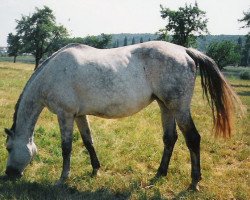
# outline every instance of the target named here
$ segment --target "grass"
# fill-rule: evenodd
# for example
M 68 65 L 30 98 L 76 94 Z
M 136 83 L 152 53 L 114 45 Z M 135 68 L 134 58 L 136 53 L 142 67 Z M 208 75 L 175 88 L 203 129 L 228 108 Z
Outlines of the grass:
M 168 176 L 159 180 L 153 187 L 148 187 L 150 181 L 154 176 L 159 165 L 163 149 L 161 121 L 159 108 L 155 102 L 142 111 L 131 117 L 114 120 L 103 119 L 91 116 L 89 117 L 95 145 L 102 166 L 100 177 L 90 178 L 91 168 L 89 157 L 86 150 L 83 146 L 79 132 L 75 127 L 74 135 L 71 176 L 64 187 L 54 187 L 53 185 L 60 175 L 62 162 L 59 127 L 55 116 L 45 109 L 42 113 L 35 129 L 35 139 L 38 149 L 38 154 L 30 166 L 26 170 L 23 178 L 15 182 L 8 181 L 6 182 L 0 181 L 0 199 L 108 199 L 246 199 L 250 199 L 250 138 L 249 134 L 250 126 L 250 116 L 249 112 L 250 106 L 250 81 L 235 79 L 229 79 L 231 83 L 248 109 L 246 116 L 242 119 L 236 118 L 235 133 L 231 139 L 227 140 L 214 138 L 211 133 L 212 122 L 210 108 L 202 98 L 199 76 L 198 78 L 192 103 L 192 113 L 197 127 L 202 137 L 201 146 L 201 160 L 203 179 L 200 183 L 201 191 L 197 193 L 187 191 L 186 189 L 191 180 L 190 175 L 190 162 L 189 153 L 182 136 L 179 132 L 179 138 L 175 147 L 171 161 Z M 12 117 L 16 101 L 23 87 L 33 70 L 33 65 L 17 63 L 0 62 L 0 174 L 3 175 L 6 166 L 7 152 L 5 148 L 5 137 L 3 129 L 12 125 Z
M 26 55 L 22 56 L 17 56 L 16 61 L 17 62 L 29 64 L 34 64 L 35 62 L 35 58 L 33 56 L 29 55 Z M 0 62 L 13 62 L 14 60 L 14 58 L 13 57 L 5 56 L 0 56 Z
M 237 67 L 229 66 L 224 68 L 223 67 L 223 71 L 224 75 L 225 75 L 229 78 L 240 78 L 242 72 L 250 73 L 250 67 Z

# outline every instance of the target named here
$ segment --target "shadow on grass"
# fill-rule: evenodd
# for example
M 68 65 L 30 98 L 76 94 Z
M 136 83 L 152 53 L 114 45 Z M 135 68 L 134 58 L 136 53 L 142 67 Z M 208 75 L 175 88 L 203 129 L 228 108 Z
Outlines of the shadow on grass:
M 250 96 L 250 91 L 241 91 L 243 92 L 238 92 L 238 95 L 243 96 Z
M 80 191 L 76 188 L 67 185 L 61 186 L 55 186 L 49 182 L 36 183 L 38 182 L 31 182 L 21 179 L 16 181 L 4 180 L 0 178 L 0 199 L 17 199 L 40 200 L 47 200 L 53 199 L 60 200 L 75 199 L 98 200 L 127 200 L 132 198 L 134 192 L 139 199 L 144 199 L 165 200 L 169 198 L 167 198 L 162 196 L 160 190 L 156 187 L 152 185 L 141 189 L 140 182 L 134 182 L 127 188 L 123 191 L 115 191 L 107 187 L 103 187 L 96 190 L 92 190 Z M 169 199 L 179 200 L 180 199 L 184 199 L 197 192 L 190 191 L 189 189 L 185 189 L 177 194 L 173 195 L 173 197 Z M 147 197 L 147 191 L 151 191 L 151 195 L 153 192 L 153 196 Z M 155 180 L 154 184 L 157 182 Z
M 24 71 L 24 70 L 20 68 L 21 69 L 16 68 L 6 67 L 0 67 L 0 69 L 11 71 L 16 71 L 14 72 L 20 71 Z
M 187 188 L 187 189 L 184 190 L 180 192 L 173 198 L 171 199 L 174 200 L 182 200 L 187 198 L 192 194 L 193 195 L 198 193 L 194 191 L 192 191 Z
M 35 200 L 58 199 L 85 199 L 89 200 L 106 199 L 119 199 L 117 200 L 129 199 L 131 194 L 128 192 L 114 192 L 107 188 L 101 188 L 95 191 L 79 191 L 75 188 L 70 187 L 65 185 L 60 187 L 51 185 L 51 183 L 43 183 L 29 182 L 21 180 L 15 182 L 11 181 L 4 181 L 0 180 L 0 199 L 27 199 L 31 200 L 35 199 Z
M 233 84 L 230 86 L 235 87 L 243 87 L 250 88 L 250 85 L 237 84 Z

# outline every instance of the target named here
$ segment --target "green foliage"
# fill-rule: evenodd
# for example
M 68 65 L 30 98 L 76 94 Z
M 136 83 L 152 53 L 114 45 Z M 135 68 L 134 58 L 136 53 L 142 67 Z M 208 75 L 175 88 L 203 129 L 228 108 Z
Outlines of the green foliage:
M 160 29 L 159 31 L 154 34 L 147 33 L 143 33 L 137 34 L 139 33 L 131 34 L 133 33 L 112 34 L 112 47 L 116 47 L 123 45 L 124 37 L 126 36 L 128 40 L 128 44 L 132 43 L 133 38 L 135 39 L 135 43 L 139 42 L 141 37 L 142 37 L 144 41 L 148 41 L 149 39 L 154 40 L 161 40 L 170 42 L 172 38 L 170 34 L 165 30 L 167 29 Z M 219 42 L 227 40 L 237 44 L 239 37 L 243 38 L 242 39 L 242 43 L 244 44 L 246 43 L 246 39 L 247 38 L 242 35 L 205 35 L 201 37 L 197 37 L 196 41 L 198 49 L 206 53 L 206 49 L 209 44 L 213 42 Z M 162 33 L 164 37 L 160 38 L 161 33 Z M 118 46 L 117 45 L 118 42 Z
M 102 34 L 98 36 L 87 36 L 83 38 L 81 37 L 75 37 L 71 38 L 69 37 L 61 38 L 52 43 L 50 50 L 47 52 L 47 56 L 49 56 L 55 52 L 57 50 L 71 43 L 85 44 L 96 48 L 102 49 L 110 47 L 112 39 L 112 35 L 104 34 Z
M 142 36 L 140 39 L 140 43 L 143 43 L 144 42 Z
M 46 52 L 46 56 L 50 56 L 51 55 L 56 51 L 65 46 L 71 43 L 83 43 L 83 38 L 79 37 L 70 38 L 68 37 L 62 37 L 64 38 L 59 38 L 52 43 L 51 44 L 51 45 L 47 53 Z
M 124 38 L 123 46 L 127 46 L 128 44 L 128 40 L 126 35 Z
M 245 66 L 248 66 L 250 63 L 250 32 L 247 32 L 249 33 L 245 36 L 246 38 L 246 42 L 243 48 L 242 49 L 242 55 L 241 64 Z M 239 20 L 239 22 L 243 22 L 247 23 L 241 28 L 249 28 L 250 26 L 250 10 L 247 12 L 243 12 L 244 17 L 243 18 Z
M 131 44 L 133 44 L 131 45 L 135 44 L 135 38 L 133 36 Z
M 114 43 L 113 41 L 113 48 L 115 48 L 119 47 L 119 39 L 116 39 Z
M 112 34 L 112 47 L 116 47 L 123 46 L 125 37 L 127 37 L 127 44 L 132 44 L 134 38 L 135 45 L 136 44 L 140 42 L 140 38 L 143 38 L 143 41 L 153 40 L 157 40 L 157 36 L 156 34 L 146 33 L 123 33 L 119 34 Z
M 157 40 L 169 42 L 171 41 L 170 36 L 168 33 L 169 32 L 165 29 L 161 29 L 157 32 L 156 33 L 157 37 L 158 35 Z
M 196 2 L 194 6 L 185 4 L 185 7 L 181 7 L 177 10 L 179 11 L 170 10 L 169 8 L 165 8 L 161 5 L 160 4 L 161 11 L 160 11 L 162 19 L 167 19 L 167 24 L 165 28 L 167 32 L 172 32 L 173 34 L 172 38 L 172 42 L 177 44 L 180 45 L 188 47 L 193 45 L 195 44 L 197 35 L 200 35 L 204 33 L 208 33 L 207 26 L 207 21 L 208 21 L 205 17 L 205 12 L 199 9 L 198 5 Z
M 8 46 L 8 51 L 7 49 L 8 56 L 13 56 L 14 58 L 14 64 L 16 61 L 16 57 L 20 54 L 21 50 L 22 46 L 21 48 L 20 36 L 16 35 L 14 35 L 11 33 L 9 33 L 8 36 L 7 40 Z
M 106 48 L 110 45 L 112 40 L 112 36 L 107 34 L 103 34 L 103 33 L 99 36 L 88 36 L 84 38 L 82 42 L 79 42 L 96 48 L 102 49 Z
M 249 34 L 245 36 L 246 39 L 245 44 L 241 49 L 241 65 L 244 66 L 249 66 L 250 64 L 250 36 Z
M 31 53 L 35 57 L 36 63 L 36 68 L 38 65 L 40 60 L 44 55 L 50 51 L 53 46 L 53 43 L 62 38 L 67 36 L 67 30 L 61 25 L 56 25 L 55 18 L 52 11 L 49 7 L 45 6 L 42 9 L 36 8 L 36 11 L 30 16 L 24 16 L 19 20 L 17 20 L 17 27 L 16 25 L 17 35 L 20 37 L 24 53 Z
M 220 69 L 223 69 L 225 66 L 230 65 L 235 65 L 239 64 L 240 60 L 240 54 L 238 50 L 238 46 L 235 44 L 229 41 L 224 41 L 220 42 L 214 42 L 209 45 L 207 49 L 207 55 L 214 59 Z
M 243 18 L 238 21 L 240 22 L 245 22 L 246 24 L 241 28 L 249 28 L 250 26 L 250 10 L 246 12 L 243 12 L 244 17 Z
M 243 80 L 250 80 L 250 71 L 242 71 L 239 76 L 241 76 L 239 77 Z

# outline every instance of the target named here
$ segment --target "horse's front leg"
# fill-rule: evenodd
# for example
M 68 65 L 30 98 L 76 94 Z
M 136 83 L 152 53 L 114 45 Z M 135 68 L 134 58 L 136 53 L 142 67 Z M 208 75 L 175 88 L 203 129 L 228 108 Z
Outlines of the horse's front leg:
M 63 114 L 59 114 L 61 115 L 58 115 L 58 120 L 60 128 L 61 134 L 62 153 L 63 159 L 63 167 L 60 179 L 57 181 L 56 185 L 58 185 L 63 184 L 68 177 L 70 172 L 70 160 L 72 148 L 72 134 L 73 130 L 74 118 L 72 115 Z

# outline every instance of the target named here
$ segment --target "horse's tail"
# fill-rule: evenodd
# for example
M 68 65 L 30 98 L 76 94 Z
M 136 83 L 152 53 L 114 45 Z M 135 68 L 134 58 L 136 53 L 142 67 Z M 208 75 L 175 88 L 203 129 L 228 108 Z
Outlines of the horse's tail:
M 211 107 L 213 116 L 215 135 L 216 136 L 230 137 L 232 132 L 233 116 L 236 106 L 243 112 L 243 106 L 238 96 L 227 82 L 223 75 L 220 71 L 213 59 L 212 59 L 200 52 L 191 48 L 186 49 L 186 51 L 189 56 L 194 60 L 196 64 L 200 69 L 201 83 L 203 91 Z

